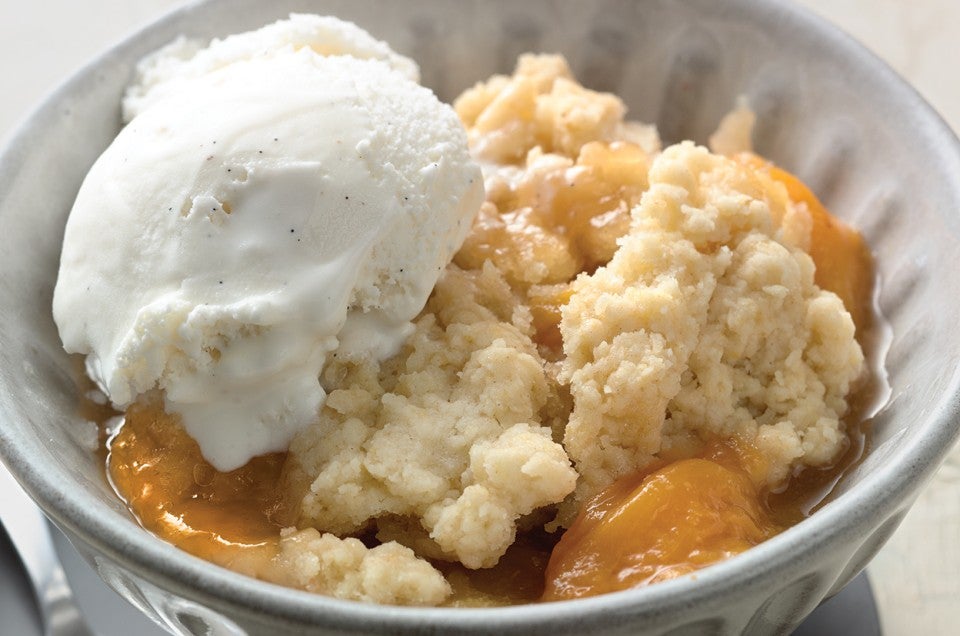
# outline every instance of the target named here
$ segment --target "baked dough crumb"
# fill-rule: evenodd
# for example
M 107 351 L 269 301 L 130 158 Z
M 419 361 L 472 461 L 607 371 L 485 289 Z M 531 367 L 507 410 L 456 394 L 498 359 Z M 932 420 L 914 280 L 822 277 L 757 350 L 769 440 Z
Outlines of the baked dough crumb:
M 401 354 L 382 366 L 368 361 L 333 364 L 324 375 L 331 388 L 319 422 L 296 440 L 291 448 L 288 480 L 301 495 L 299 524 L 346 536 L 370 528 L 382 517 L 409 517 L 417 521 L 435 545 L 431 554 L 475 568 L 493 566 L 515 539 L 518 519 L 542 506 L 561 502 L 574 488 L 577 476 L 563 447 L 554 440 L 541 415 L 548 397 L 550 379 L 529 333 L 529 313 L 518 309 L 517 300 L 497 269 L 490 265 L 470 273 L 451 266 L 445 273 Z
M 325 594 L 344 599 L 395 605 L 416 605 L 427 606 L 441 604 L 450 594 L 451 588 L 442 575 L 426 561 L 417 557 L 412 550 L 394 542 L 386 543 L 369 549 L 356 538 L 341 539 L 329 533 L 322 534 L 312 528 L 297 530 L 290 528 L 282 532 L 277 556 L 273 560 L 270 567 L 270 579 L 275 582 L 312 592 Z
M 835 458 L 847 441 L 840 420 L 847 408 L 845 398 L 863 370 L 864 356 L 854 337 L 854 323 L 837 295 L 820 289 L 813 282 L 814 265 L 807 253 L 778 241 L 778 220 L 787 217 L 784 210 L 770 210 L 779 199 L 766 192 L 767 183 L 739 163 L 687 142 L 668 148 L 655 160 L 649 174 L 650 187 L 633 213 L 633 225 L 609 265 L 575 280 L 570 301 L 562 310 L 561 328 L 566 356 L 561 380 L 569 381 L 575 405 L 563 442 L 582 478 L 577 499 L 581 501 L 621 476 L 648 465 L 657 456 L 686 455 L 709 440 L 734 436 L 755 444 L 768 461 L 767 483 L 774 486 L 785 479 L 793 465 L 822 465 Z

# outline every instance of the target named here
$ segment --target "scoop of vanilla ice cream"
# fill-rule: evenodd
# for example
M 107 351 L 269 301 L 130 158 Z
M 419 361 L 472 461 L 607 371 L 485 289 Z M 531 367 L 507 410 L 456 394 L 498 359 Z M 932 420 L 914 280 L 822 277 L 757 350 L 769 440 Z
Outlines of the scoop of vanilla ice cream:
M 202 41 L 181 37 L 144 58 L 137 66 L 137 80 L 127 89 L 123 102 L 124 121 L 128 122 L 154 102 L 179 90 L 183 83 L 237 62 L 307 48 L 322 56 L 348 55 L 355 58 L 379 60 L 415 82 L 419 82 L 419 69 L 414 61 L 393 51 L 385 42 L 378 40 L 354 24 L 334 17 L 309 14 L 292 14 L 288 18 L 253 31 L 230 35 L 221 40 L 216 38 L 206 46 Z
M 154 387 L 165 390 L 166 410 L 178 413 L 208 460 L 221 471 L 237 468 L 257 454 L 285 449 L 293 435 L 314 420 L 325 396 L 317 379 L 329 355 L 385 357 L 400 347 L 442 270 L 462 242 L 483 197 L 479 167 L 469 158 L 464 130 L 453 111 L 430 92 L 382 61 L 319 55 L 313 47 L 286 46 L 267 54 L 246 56 L 175 82 L 140 111 L 90 169 L 68 220 L 52 308 L 66 351 L 87 354 L 87 370 L 121 408 Z

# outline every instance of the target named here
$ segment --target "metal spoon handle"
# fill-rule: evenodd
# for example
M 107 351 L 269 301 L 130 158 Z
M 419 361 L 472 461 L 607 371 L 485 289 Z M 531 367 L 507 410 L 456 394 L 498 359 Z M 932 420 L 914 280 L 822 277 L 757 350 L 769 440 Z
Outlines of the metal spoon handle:
M 46 636 L 91 636 L 90 632 L 75 601 L 64 571 L 55 550 L 46 520 L 39 508 L 22 489 L 6 468 L 0 462 L 0 520 L 17 550 L 33 586 Z

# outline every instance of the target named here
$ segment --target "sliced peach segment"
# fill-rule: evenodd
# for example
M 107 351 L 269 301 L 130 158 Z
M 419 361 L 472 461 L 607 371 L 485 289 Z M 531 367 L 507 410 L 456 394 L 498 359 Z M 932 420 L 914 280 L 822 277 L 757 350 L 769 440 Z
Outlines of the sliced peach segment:
M 572 292 L 570 285 L 566 284 L 533 286 L 529 291 L 528 295 L 535 333 L 535 341 L 539 344 L 558 350 L 562 347 L 562 338 L 559 327 L 562 306 L 569 302 Z
M 804 204 L 809 212 L 812 222 L 809 253 L 816 266 L 815 281 L 821 288 L 834 292 L 844 303 L 860 333 L 866 328 L 872 314 L 872 298 L 874 279 L 873 258 L 864 239 L 858 231 L 831 214 L 810 189 L 794 175 L 752 153 L 741 153 L 736 156 L 737 160 L 756 169 L 785 186 L 789 197 L 795 204 Z
M 700 458 L 678 460 L 618 481 L 590 501 L 554 549 L 547 567 L 544 600 L 561 600 L 627 589 L 681 576 L 744 551 L 779 533 L 782 529 L 770 519 L 753 476 L 759 467 L 750 454 L 724 443 L 712 445 Z
M 198 556 L 216 560 L 224 548 L 276 543 L 281 525 L 273 522 L 282 505 L 278 484 L 285 454 L 273 454 L 256 457 L 243 467 L 227 473 L 218 472 L 202 456 L 198 445 L 184 430 L 176 416 L 165 413 L 159 398 L 146 403 L 136 403 L 127 409 L 125 423 L 110 444 L 108 467 L 112 482 L 145 527 L 165 539 Z

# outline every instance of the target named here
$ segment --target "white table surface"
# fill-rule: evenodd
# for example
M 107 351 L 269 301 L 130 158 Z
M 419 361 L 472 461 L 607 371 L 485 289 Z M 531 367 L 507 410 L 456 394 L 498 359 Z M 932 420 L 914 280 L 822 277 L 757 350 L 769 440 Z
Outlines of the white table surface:
M 0 138 L 4 138 L 41 98 L 81 64 L 137 26 L 182 2 L 171 0 L 0 0 Z M 921 634 L 937 636 L 960 633 L 960 448 L 956 449 L 934 480 L 922 494 L 896 534 L 867 568 L 880 610 L 884 633 L 890 636 Z M 845 29 L 875 51 L 915 85 L 956 131 L 960 128 L 960 0 L 798 0 Z

